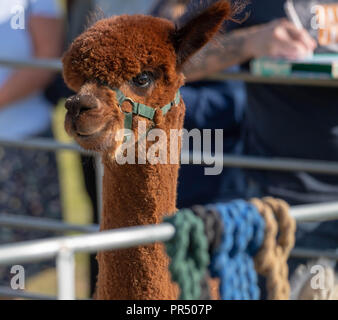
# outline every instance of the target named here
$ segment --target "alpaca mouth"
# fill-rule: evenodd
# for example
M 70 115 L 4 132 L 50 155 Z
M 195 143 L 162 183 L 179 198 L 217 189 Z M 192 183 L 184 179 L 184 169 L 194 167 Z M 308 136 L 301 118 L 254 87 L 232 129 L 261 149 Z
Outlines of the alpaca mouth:
M 68 133 L 72 136 L 77 140 L 85 141 L 97 138 L 105 131 L 100 128 L 97 130 L 86 131 L 84 130 L 78 130 L 74 122 L 71 122 L 68 128 Z
M 79 142 L 88 143 L 86 142 L 91 143 L 95 141 L 99 144 L 98 140 L 99 141 L 106 138 L 107 137 L 108 127 L 107 129 L 108 126 L 106 125 L 102 127 L 95 128 L 91 128 L 90 130 L 77 129 L 75 124 L 73 122 L 72 128 L 73 134 L 75 138 Z
M 74 132 L 78 138 L 82 139 L 86 139 L 98 137 L 100 134 L 101 136 L 101 134 L 103 130 L 99 130 L 92 132 L 82 132 L 75 129 Z
M 94 136 L 100 132 L 95 131 L 97 132 L 89 133 L 85 133 L 79 132 L 75 130 L 76 135 L 81 138 L 86 138 Z
M 66 118 L 69 122 L 70 128 L 70 130 L 75 137 L 77 138 L 84 139 L 93 138 L 101 134 L 104 130 L 105 129 L 100 126 L 96 127 L 89 126 L 88 128 L 82 124 L 82 125 L 75 120 L 74 119 Z

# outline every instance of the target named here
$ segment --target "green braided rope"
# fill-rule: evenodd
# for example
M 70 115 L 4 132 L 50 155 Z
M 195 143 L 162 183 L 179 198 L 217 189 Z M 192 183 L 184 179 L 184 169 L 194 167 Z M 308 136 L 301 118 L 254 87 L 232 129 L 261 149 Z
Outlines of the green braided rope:
M 205 274 L 209 263 L 208 242 L 204 230 L 204 225 L 201 219 L 195 215 L 190 209 L 183 209 L 173 216 L 164 218 L 164 221 L 170 223 L 174 226 L 176 231 L 174 237 L 165 243 L 167 253 L 170 258 L 169 269 L 171 273 L 172 280 L 179 284 L 180 290 L 180 295 L 179 299 L 184 300 L 195 300 L 199 298 L 201 293 L 201 280 Z

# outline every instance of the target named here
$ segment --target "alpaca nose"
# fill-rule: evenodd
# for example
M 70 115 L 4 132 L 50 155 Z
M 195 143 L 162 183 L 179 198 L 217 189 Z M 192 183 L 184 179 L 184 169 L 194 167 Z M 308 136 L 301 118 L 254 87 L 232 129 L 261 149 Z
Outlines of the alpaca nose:
M 96 98 L 90 95 L 76 95 L 67 99 L 65 104 L 65 108 L 71 113 L 75 116 L 77 116 L 84 112 L 94 109 L 98 107 L 98 104 Z

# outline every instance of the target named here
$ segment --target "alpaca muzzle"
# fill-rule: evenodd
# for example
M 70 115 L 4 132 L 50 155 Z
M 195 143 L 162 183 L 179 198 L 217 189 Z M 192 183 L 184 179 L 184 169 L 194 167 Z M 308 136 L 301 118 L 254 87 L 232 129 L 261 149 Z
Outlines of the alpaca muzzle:
M 74 95 L 66 100 L 65 107 L 68 111 L 73 117 L 77 117 L 81 114 L 88 111 L 98 108 L 98 105 L 97 101 L 93 96 L 89 95 Z

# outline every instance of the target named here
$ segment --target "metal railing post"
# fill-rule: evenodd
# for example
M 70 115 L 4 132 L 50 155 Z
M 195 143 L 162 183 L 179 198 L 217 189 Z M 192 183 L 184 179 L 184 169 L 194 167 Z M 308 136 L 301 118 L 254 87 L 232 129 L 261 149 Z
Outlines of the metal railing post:
M 96 155 L 95 158 L 95 165 L 96 185 L 97 198 L 98 208 L 98 213 L 99 225 L 101 221 L 102 207 L 103 209 L 102 198 L 102 186 L 103 180 L 104 168 L 102 162 L 101 156 L 100 155 Z
M 59 251 L 56 259 L 57 267 L 58 292 L 58 300 L 75 300 L 75 265 L 74 252 L 68 248 L 64 248 Z

